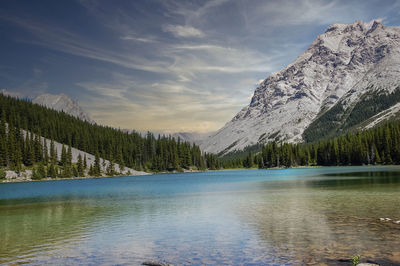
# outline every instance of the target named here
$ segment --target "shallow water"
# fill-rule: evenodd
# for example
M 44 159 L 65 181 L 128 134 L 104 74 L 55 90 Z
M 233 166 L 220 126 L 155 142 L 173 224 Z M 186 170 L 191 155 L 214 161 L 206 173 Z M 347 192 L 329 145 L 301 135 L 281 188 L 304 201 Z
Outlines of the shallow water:
M 121 264 L 138 265 L 147 260 L 160 260 L 179 265 L 249 265 L 272 264 L 347 264 L 341 261 L 359 253 L 363 260 L 371 260 L 386 264 L 400 264 L 400 225 L 379 221 L 380 216 L 400 220 L 400 167 L 328 167 L 323 168 L 300 169 L 224 171 L 200 173 L 171 174 L 131 177 L 0 184 L 0 263 L 6 264 L 13 263 L 67 265 Z

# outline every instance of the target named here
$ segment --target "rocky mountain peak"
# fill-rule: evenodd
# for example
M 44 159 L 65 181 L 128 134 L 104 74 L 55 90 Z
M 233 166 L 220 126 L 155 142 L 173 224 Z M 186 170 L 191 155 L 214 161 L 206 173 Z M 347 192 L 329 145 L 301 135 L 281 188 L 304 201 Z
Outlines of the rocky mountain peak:
M 387 27 L 377 21 L 366 23 L 358 21 L 351 24 L 334 24 L 316 38 L 304 53 L 299 56 L 294 62 L 280 71 L 269 76 L 257 87 L 249 105 L 244 108 L 229 122 L 221 129 L 202 143 L 201 147 L 207 152 L 224 153 L 235 150 L 242 149 L 247 146 L 272 140 L 279 140 L 293 142 L 303 141 L 302 133 L 321 111 L 330 109 L 348 92 L 356 87 L 364 81 L 373 82 L 369 76 L 370 73 L 385 66 L 385 73 L 389 73 L 385 80 L 400 79 L 393 76 L 398 72 L 393 61 L 400 62 L 400 27 Z M 359 87 L 358 91 L 363 91 L 367 87 Z
M 83 110 L 83 108 L 79 105 L 77 101 L 72 100 L 68 95 L 62 93 L 57 95 L 49 94 L 42 94 L 33 99 L 32 102 L 58 111 L 62 111 L 68 114 L 91 123 L 95 123 L 91 118 L 89 114 Z

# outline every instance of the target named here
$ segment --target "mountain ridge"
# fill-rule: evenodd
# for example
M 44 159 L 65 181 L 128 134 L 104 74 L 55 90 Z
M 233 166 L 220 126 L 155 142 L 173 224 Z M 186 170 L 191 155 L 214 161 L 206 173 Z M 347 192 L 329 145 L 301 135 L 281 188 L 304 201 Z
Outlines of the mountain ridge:
M 63 93 L 57 95 L 45 93 L 38 96 L 33 99 L 32 102 L 58 111 L 62 111 L 66 113 L 75 117 L 93 124 L 95 123 L 87 112 L 81 107 L 77 101 L 71 99 L 70 97 Z
M 400 83 L 398 78 L 400 73 L 397 67 L 400 62 L 400 27 L 386 26 L 376 21 L 372 23 L 364 23 L 359 20 L 351 24 L 336 23 L 328 27 L 326 31 L 318 36 L 306 50 L 291 64 L 279 71 L 268 76 L 256 89 L 249 105 L 245 107 L 224 126 L 200 145 L 205 152 L 224 154 L 250 146 L 271 141 L 300 142 L 304 141 L 303 133 L 309 126 L 316 119 L 329 110 L 341 100 L 346 103 L 345 108 L 354 105 L 359 97 L 365 93 L 371 88 L 381 88 L 387 93 L 393 92 Z

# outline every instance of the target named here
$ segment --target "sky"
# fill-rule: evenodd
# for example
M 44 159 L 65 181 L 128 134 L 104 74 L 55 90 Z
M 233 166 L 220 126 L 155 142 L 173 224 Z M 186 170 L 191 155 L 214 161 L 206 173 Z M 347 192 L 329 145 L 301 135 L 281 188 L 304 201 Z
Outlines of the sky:
M 43 93 L 59 94 L 64 93 L 80 103 L 96 122 L 115 127 L 140 131 L 169 132 L 211 132 L 219 129 L 249 103 L 253 92 L 260 82 L 292 62 L 322 33 L 333 23 L 351 23 L 357 20 L 368 21 L 379 19 L 386 25 L 400 25 L 400 1 L 390 0 L 332 1 L 300 0 L 292 1 L 281 0 L 273 1 L 241 0 L 180 1 L 168 0 L 153 1 L 127 0 L 75 0 L 63 1 L 1 0 L 0 5 L 0 87 L 18 96 L 31 98 Z

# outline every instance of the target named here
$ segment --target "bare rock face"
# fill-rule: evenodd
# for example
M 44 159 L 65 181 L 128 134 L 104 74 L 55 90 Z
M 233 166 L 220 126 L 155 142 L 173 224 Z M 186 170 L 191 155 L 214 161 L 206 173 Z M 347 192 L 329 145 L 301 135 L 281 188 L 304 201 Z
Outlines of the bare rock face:
M 359 96 L 372 89 L 385 89 L 390 94 L 400 83 L 400 27 L 393 27 L 385 26 L 376 21 L 368 24 L 358 21 L 352 24 L 335 24 L 329 27 L 326 32 L 318 36 L 306 51 L 302 54 L 291 64 L 277 73 L 270 75 L 257 87 L 249 105 L 245 107 L 229 122 L 217 132 L 202 142 L 201 149 L 208 152 L 224 154 L 237 150 L 241 150 L 247 146 L 274 140 L 293 142 L 303 142 L 303 132 L 317 117 L 340 101 L 346 106 L 351 106 L 358 100 Z
M 64 93 L 58 95 L 48 94 L 42 94 L 33 99 L 33 103 L 41 105 L 58 111 L 62 111 L 68 114 L 93 124 L 95 123 L 90 117 L 88 113 L 84 111 L 82 107 L 77 102 L 73 100 Z

